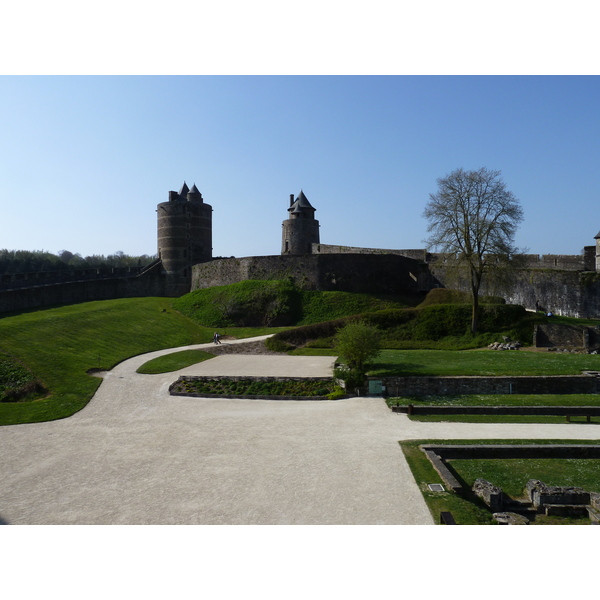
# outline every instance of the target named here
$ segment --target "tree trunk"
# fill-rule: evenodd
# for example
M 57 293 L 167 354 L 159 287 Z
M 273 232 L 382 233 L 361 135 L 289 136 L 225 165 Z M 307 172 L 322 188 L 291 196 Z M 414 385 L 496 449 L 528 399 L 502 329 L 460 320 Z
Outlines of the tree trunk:
M 479 323 L 479 302 L 478 293 L 473 289 L 472 309 L 471 328 L 471 332 L 473 335 L 477 334 Z
M 474 269 L 471 273 L 471 281 L 472 303 L 471 334 L 475 335 L 477 334 L 479 325 L 479 291 L 481 283 L 481 274 Z

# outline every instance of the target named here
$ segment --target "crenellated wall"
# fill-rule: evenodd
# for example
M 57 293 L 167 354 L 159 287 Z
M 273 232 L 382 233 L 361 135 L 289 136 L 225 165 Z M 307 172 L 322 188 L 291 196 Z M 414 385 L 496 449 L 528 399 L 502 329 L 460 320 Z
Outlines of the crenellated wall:
M 138 275 L 132 276 L 115 275 L 109 278 L 93 279 L 85 278 L 64 282 L 44 283 L 38 280 L 31 287 L 19 287 L 11 289 L 0 290 L 0 313 L 11 312 L 57 305 L 118 298 L 153 296 L 167 296 L 166 281 L 160 262 L 156 262 L 154 266 Z

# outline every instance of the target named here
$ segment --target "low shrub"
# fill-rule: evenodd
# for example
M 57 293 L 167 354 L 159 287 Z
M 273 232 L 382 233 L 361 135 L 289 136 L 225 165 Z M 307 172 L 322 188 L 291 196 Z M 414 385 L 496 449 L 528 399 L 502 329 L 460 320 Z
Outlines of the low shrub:
M 350 322 L 360 321 L 378 328 L 382 334 L 381 347 L 390 348 L 422 348 L 459 349 L 483 347 L 503 336 L 507 336 L 524 344 L 531 344 L 534 323 L 540 318 L 526 311 L 522 306 L 502 304 L 485 304 L 480 307 L 480 333 L 474 337 L 470 332 L 471 306 L 467 304 L 431 304 L 421 308 L 389 309 L 301 327 L 278 333 L 269 340 L 268 345 L 271 349 L 280 340 L 294 347 L 333 348 L 336 332 Z
M 305 379 L 301 380 L 267 381 L 248 379 L 233 380 L 229 379 L 206 379 L 197 378 L 193 379 L 177 381 L 173 391 L 186 393 L 200 396 L 205 395 L 247 396 L 306 396 L 325 397 L 335 389 L 333 380 L 326 381 Z
M 330 400 L 337 400 L 343 398 L 347 395 L 345 390 L 342 388 L 338 386 L 337 385 L 331 393 L 327 394 L 327 398 Z
M 46 392 L 43 386 L 28 369 L 23 366 L 16 360 L 5 354 L 0 354 L 0 402 L 16 402 L 29 400 Z

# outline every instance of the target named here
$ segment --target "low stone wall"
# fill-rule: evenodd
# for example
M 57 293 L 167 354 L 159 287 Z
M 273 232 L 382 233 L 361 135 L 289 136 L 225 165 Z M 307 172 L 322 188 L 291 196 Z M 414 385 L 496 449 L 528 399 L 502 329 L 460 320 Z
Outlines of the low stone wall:
M 599 379 L 594 375 L 580 375 L 576 376 L 546 376 L 542 377 L 514 376 L 488 377 L 473 376 L 455 377 L 386 377 L 381 380 L 386 387 L 387 395 L 392 397 L 434 395 L 506 394 L 593 394 L 600 393 Z
M 563 417 L 582 416 L 590 417 L 595 416 L 600 416 L 600 406 L 571 406 L 567 407 L 547 406 L 445 406 L 423 405 L 412 405 L 408 406 L 392 406 L 392 412 L 415 415 L 492 415 L 490 416 L 511 415 L 544 416 L 559 416 Z
M 169 394 L 173 396 L 210 398 L 237 399 L 255 399 L 276 400 L 329 401 L 328 396 L 291 396 L 259 395 L 245 394 L 241 395 L 223 394 L 210 394 L 179 391 L 181 384 L 187 381 L 219 381 L 223 380 L 232 381 L 241 381 L 250 380 L 258 382 L 267 382 L 310 381 L 328 383 L 332 382 L 332 377 L 263 377 L 241 376 L 181 376 L 169 386 Z M 348 395 L 335 399 L 341 399 L 349 397 Z
M 600 459 L 600 445 L 572 444 L 534 444 L 462 445 L 425 444 L 420 447 L 425 452 L 431 452 L 439 456 L 444 460 L 459 459 L 491 459 L 540 458 L 575 458 L 579 459 L 590 458 Z

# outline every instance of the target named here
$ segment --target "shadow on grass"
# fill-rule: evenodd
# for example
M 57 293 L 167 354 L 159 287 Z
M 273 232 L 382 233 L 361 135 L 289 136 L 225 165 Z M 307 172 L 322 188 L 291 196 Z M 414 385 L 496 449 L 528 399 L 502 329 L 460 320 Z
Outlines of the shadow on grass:
M 369 371 L 376 374 L 377 377 L 403 377 L 423 375 L 423 371 L 427 366 L 427 364 L 402 362 L 401 364 L 391 366 L 390 363 L 372 362 Z

